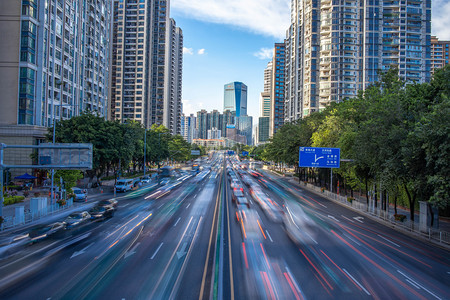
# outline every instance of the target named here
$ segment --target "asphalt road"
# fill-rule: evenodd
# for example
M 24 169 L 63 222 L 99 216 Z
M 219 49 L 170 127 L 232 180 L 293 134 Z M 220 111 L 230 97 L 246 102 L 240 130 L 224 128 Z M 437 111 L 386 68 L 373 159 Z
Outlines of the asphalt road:
M 239 175 L 236 176 L 250 205 L 245 221 L 237 218 L 237 208 L 233 201 L 226 161 L 218 155 L 204 165 L 206 172 L 196 176 L 174 179 L 166 186 L 149 186 L 120 196 L 118 209 L 113 217 L 103 222 L 88 223 L 76 230 L 68 230 L 63 237 L 43 241 L 32 245 L 26 244 L 13 255 L 0 261 L 0 299 L 328 299 L 450 299 L 450 251 L 427 244 L 382 225 L 321 197 L 306 191 L 279 177 L 266 173 L 250 175 L 251 183 L 247 186 Z M 239 169 L 237 162 L 234 173 Z

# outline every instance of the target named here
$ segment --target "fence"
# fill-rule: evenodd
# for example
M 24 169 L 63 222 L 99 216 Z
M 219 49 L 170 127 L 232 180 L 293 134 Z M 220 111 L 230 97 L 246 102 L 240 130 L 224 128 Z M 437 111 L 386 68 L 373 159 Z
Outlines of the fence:
M 304 184 L 306 188 L 322 195 L 329 199 L 343 204 L 361 212 L 381 219 L 389 223 L 393 227 L 399 228 L 406 231 L 412 232 L 430 240 L 436 241 L 440 243 L 444 243 L 450 246 L 450 233 L 448 232 L 437 230 L 429 227 L 424 231 L 419 229 L 419 223 L 408 220 L 400 221 L 395 219 L 395 216 L 388 211 L 390 210 L 382 210 L 379 206 L 375 207 L 375 201 L 369 200 L 369 204 L 367 205 L 366 201 L 363 202 L 356 199 L 349 201 L 346 196 L 341 196 L 308 183 Z
M 38 210 L 29 210 L 31 209 L 24 210 L 24 214 L 19 214 L 17 213 L 13 216 L 5 217 L 1 227 L 2 230 L 4 230 L 35 221 L 50 215 L 52 215 L 65 210 L 73 206 L 73 198 L 69 198 L 71 199 L 66 200 L 66 203 L 63 207 L 56 203 L 52 205 L 46 206 Z

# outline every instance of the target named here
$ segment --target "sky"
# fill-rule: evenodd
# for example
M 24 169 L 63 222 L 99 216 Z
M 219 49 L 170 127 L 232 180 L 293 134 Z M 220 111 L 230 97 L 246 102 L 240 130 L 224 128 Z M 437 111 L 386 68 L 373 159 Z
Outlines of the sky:
M 253 123 L 256 124 L 259 116 L 259 100 L 263 87 L 263 75 L 265 67 L 272 56 L 274 43 L 284 41 L 285 33 L 290 24 L 290 0 L 171 0 L 170 15 L 182 29 L 184 42 L 183 71 L 183 110 L 186 116 L 205 108 L 208 112 L 216 109 L 223 112 L 223 101 L 224 85 L 234 81 L 244 82 L 248 88 L 247 104 L 248 108 L 248 115 L 253 116 Z M 432 0 L 432 35 L 436 35 L 441 40 L 450 40 L 450 0 Z

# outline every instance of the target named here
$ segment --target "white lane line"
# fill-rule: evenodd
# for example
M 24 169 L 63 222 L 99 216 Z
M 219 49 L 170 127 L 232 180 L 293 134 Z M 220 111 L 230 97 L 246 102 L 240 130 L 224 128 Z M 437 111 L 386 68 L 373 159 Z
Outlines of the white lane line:
M 352 218 L 361 223 L 365 223 L 361 220 L 365 218 L 359 216 L 358 217 L 354 217 Z
M 318 204 L 324 207 L 325 208 L 326 208 L 328 207 L 319 202 L 315 202 Z
M 193 198 L 196 198 L 197 194 L 195 194 Z
M 159 209 L 164 205 L 162 204 L 158 206 L 157 209 Z
M 120 206 L 121 208 L 126 207 L 131 203 L 128 203 Z
M 402 247 L 401 246 L 395 243 L 384 237 L 380 235 L 378 235 L 379 237 L 394 245 L 398 247 Z
M 312 238 L 312 237 L 309 233 L 305 232 L 306 234 L 307 236 L 308 234 L 309 239 L 310 237 L 312 241 L 316 244 L 318 244 L 318 242 Z
M 370 296 L 371 294 L 356 280 L 350 273 L 346 271 L 347 270 L 343 268 L 343 271 L 351 278 L 352 278 L 353 281 L 362 289 L 363 289 L 366 294 Z
M 155 252 L 152 256 L 151 259 L 153 259 L 156 255 L 162 246 L 163 244 L 163 242 L 161 242 L 161 243 Z
M 344 234 L 346 237 L 355 243 L 359 246 L 361 246 L 361 244 L 359 243 L 351 237 L 349 235 L 345 234 Z
M 330 218 L 335 221 L 340 223 L 340 221 L 336 218 L 334 216 L 328 215 L 328 218 Z
M 418 286 L 413 282 L 408 279 L 406 281 L 414 287 L 419 290 L 421 288 Z
M 273 242 L 273 241 L 267 229 L 266 228 L 266 232 L 271 242 Z
M 351 222 L 354 223 L 354 221 L 343 215 L 341 215 L 342 217 Z
M 179 217 L 174 225 L 174 227 L 177 225 L 181 218 Z
M 416 285 L 426 291 L 430 294 L 434 296 L 436 298 L 440 300 L 442 299 L 436 295 L 412 279 L 399 270 L 396 271 L 398 272 L 408 279 Z
M 189 206 L 192 204 L 190 202 L 186 207 L 186 209 L 190 207 Z

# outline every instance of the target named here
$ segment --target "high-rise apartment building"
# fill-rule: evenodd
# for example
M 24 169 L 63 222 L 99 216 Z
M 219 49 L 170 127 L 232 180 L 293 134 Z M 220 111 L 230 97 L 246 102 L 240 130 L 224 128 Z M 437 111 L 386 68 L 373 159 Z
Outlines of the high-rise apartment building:
M 89 1 L 36 0 L 24 1 L 1 1 L 0 6 L 2 23 L 1 29 L 4 40 L 0 52 L 1 59 L 0 72 L 3 79 L 0 87 L 3 93 L 1 119 L 2 124 L 12 124 L 46 126 L 52 126 L 54 120 L 69 118 L 85 110 L 99 112 L 102 116 L 107 116 L 109 65 L 110 10 L 111 0 Z
M 272 61 L 269 61 L 264 71 L 264 93 L 270 93 L 271 91 L 272 83 L 272 79 L 273 65 Z
M 285 43 L 275 43 L 273 56 L 272 63 L 271 94 L 270 126 L 269 127 L 269 136 L 273 136 L 276 132 L 284 123 L 285 88 Z
M 141 122 L 148 128 L 154 124 L 167 126 L 172 134 L 181 133 L 181 114 L 182 56 L 183 40 L 182 31 L 176 25 L 174 20 L 169 18 L 169 1 L 159 0 L 113 0 L 113 14 L 112 73 L 111 106 L 111 119 L 124 121 L 129 120 L 135 120 Z
M 209 128 L 210 130 L 210 119 L 206 110 L 205 111 L 204 109 L 198 112 L 197 113 L 197 124 L 196 122 L 197 130 L 197 138 L 202 139 L 207 139 L 207 132 Z
M 47 127 L 53 126 L 54 121 L 70 118 L 84 111 L 94 111 L 106 117 L 108 112 L 109 61 L 111 10 L 111 0 L 98 0 L 94 1 L 82 0 L 65 1 L 61 0 L 17 0 L 13 1 L 0 1 L 0 30 L 3 44 L 0 48 L 0 89 L 2 93 L 0 115 L 0 140 L 5 143 L 37 144 L 37 140 L 43 139 Z
M 196 118 L 193 113 L 188 116 L 184 116 L 184 113 L 181 118 L 182 122 L 181 124 L 182 130 L 181 134 L 188 143 L 192 143 L 194 141 L 192 140 L 196 138 Z
M 247 87 L 244 83 L 240 82 L 232 82 L 224 85 L 224 111 L 228 110 L 235 113 L 235 117 L 243 116 L 247 116 Z
M 349 0 L 343 1 L 321 0 L 293 0 L 291 7 L 291 26 L 287 32 L 286 53 L 288 60 L 286 64 L 286 96 L 285 117 L 286 121 L 292 121 L 316 111 L 322 110 L 331 102 L 339 102 L 356 96 L 358 91 L 381 79 L 381 73 L 392 67 L 398 68 L 399 77 L 408 82 L 426 82 L 430 81 L 431 7 L 431 0 L 394 1 L 390 0 L 371 1 Z
M 444 66 L 449 64 L 449 56 L 450 52 L 449 47 L 450 41 L 440 41 L 436 36 L 432 36 L 431 39 L 431 70 L 432 74 L 438 69 L 443 68 Z

